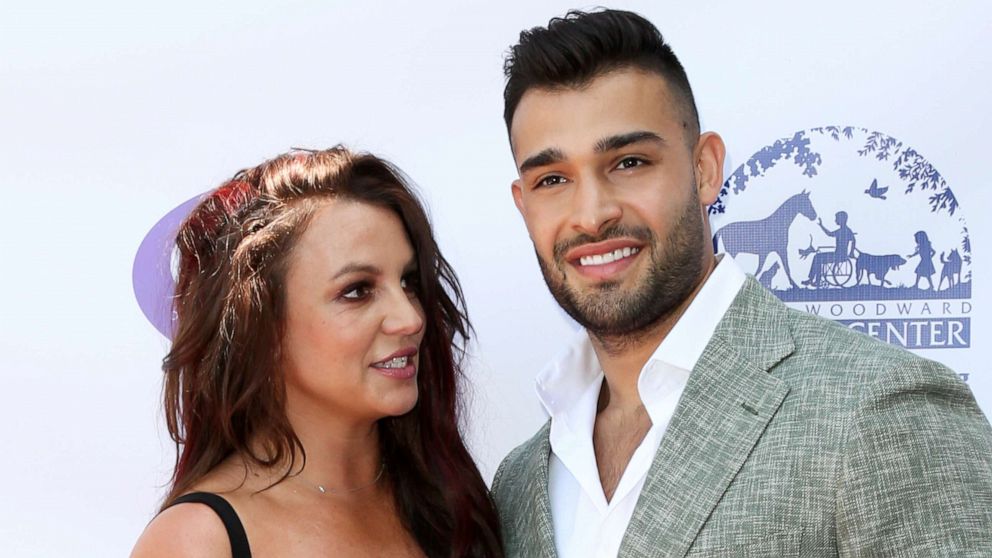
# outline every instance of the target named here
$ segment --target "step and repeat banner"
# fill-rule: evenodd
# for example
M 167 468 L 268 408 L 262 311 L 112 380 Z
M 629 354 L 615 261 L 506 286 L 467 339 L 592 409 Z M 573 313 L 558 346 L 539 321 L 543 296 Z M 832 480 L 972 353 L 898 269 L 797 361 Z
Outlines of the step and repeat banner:
M 185 2 L 146 8 L 119 2 L 0 7 L 0 181 L 5 216 L 0 222 L 0 291 L 6 295 L 0 310 L 0 421 L 8 454 L 1 467 L 8 484 L 0 514 L 0 550 L 9 556 L 125 556 L 163 497 L 175 456 L 161 416 L 161 360 L 167 350 L 173 263 L 170 242 L 178 224 L 201 196 L 237 171 L 295 147 L 321 148 L 340 143 L 386 157 L 410 175 L 429 207 L 439 243 L 461 279 L 476 333 L 468 359 L 465 434 L 487 480 L 505 454 L 546 420 L 534 393 L 534 376 L 576 330 L 548 294 L 509 189 L 516 175 L 502 120 L 502 59 L 520 32 L 581 5 L 554 1 L 405 3 L 297 2 L 285 7 L 250 1 L 229 5 Z M 987 170 L 992 9 L 988 3 L 838 2 L 828 7 L 770 3 L 621 1 L 610 6 L 637 11 L 655 22 L 681 58 L 693 83 L 704 129 L 720 132 L 728 147 L 724 189 L 710 211 L 715 244 L 791 307 L 838 321 L 849 328 L 949 365 L 969 384 L 986 413 L 992 412 L 990 308 L 992 226 L 983 214 L 992 203 Z
M 718 200 L 710 209 L 716 248 L 731 255 L 766 288 L 794 308 L 833 319 L 857 331 L 950 365 L 968 383 L 982 367 L 973 345 L 973 318 L 980 324 L 972 299 L 973 259 L 971 235 L 967 221 L 968 195 L 963 207 L 955 192 L 973 192 L 967 185 L 952 188 L 933 162 L 909 143 L 879 131 L 862 127 L 831 125 L 790 132 L 756 151 L 729 176 Z M 984 402 L 990 398 L 984 387 L 978 395 Z M 973 387 L 986 378 L 974 378 Z

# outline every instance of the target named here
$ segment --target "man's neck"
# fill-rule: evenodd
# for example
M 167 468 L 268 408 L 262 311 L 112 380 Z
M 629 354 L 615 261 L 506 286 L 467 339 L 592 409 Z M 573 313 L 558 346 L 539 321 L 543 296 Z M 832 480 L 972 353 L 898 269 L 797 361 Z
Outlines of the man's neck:
M 600 410 L 607 408 L 633 409 L 642 405 L 637 386 L 641 370 L 681 318 L 714 270 L 717 261 L 711 257 L 700 280 L 687 297 L 668 314 L 644 330 L 619 337 L 600 337 L 590 332 L 591 342 L 605 377 L 604 392 L 600 399 Z

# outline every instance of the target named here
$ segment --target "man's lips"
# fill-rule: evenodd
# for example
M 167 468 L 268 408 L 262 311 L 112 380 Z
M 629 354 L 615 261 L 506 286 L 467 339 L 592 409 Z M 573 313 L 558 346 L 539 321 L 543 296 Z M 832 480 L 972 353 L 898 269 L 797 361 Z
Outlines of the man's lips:
M 603 265 L 636 254 L 641 250 L 643 243 L 632 239 L 612 239 L 599 242 L 581 245 L 570 250 L 565 253 L 565 259 L 573 265 L 580 266 Z
M 605 241 L 587 244 L 572 249 L 565 253 L 565 258 L 581 275 L 598 280 L 605 280 L 613 278 L 632 264 L 643 247 L 643 243 L 632 239 L 611 239 Z

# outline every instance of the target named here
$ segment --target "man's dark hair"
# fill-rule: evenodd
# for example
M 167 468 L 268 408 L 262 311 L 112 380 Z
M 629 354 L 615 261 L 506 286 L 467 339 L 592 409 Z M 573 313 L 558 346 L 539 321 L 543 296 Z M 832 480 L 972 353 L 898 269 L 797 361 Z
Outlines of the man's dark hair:
M 551 89 L 580 88 L 605 73 L 624 68 L 634 68 L 655 73 L 664 78 L 682 116 L 685 138 L 693 145 L 699 133 L 699 120 L 692 91 L 683 67 L 656 27 L 643 17 L 633 12 L 609 9 L 595 12 L 570 11 L 563 17 L 551 19 L 546 28 L 537 27 L 521 32 L 518 44 L 512 47 L 504 63 L 504 71 L 507 81 L 504 93 L 504 117 L 508 132 L 518 104 L 526 91 L 533 88 Z

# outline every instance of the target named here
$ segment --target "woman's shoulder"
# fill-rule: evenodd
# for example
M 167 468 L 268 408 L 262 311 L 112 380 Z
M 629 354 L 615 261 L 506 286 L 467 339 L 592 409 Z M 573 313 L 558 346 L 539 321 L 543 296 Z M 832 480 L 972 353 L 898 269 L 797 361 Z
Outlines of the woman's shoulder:
M 199 502 L 188 502 L 174 505 L 164 510 L 156 516 L 141 535 L 131 554 L 132 558 L 151 558 L 180 556 L 191 558 L 231 557 L 231 548 L 228 535 L 223 522 L 217 512 L 207 505 Z
M 180 503 L 174 503 L 159 513 L 146 528 L 132 552 L 132 558 L 154 558 L 170 556 L 197 558 L 230 557 L 232 552 L 230 534 L 223 518 L 227 514 L 229 522 L 235 523 L 243 530 L 242 521 L 238 512 L 243 503 L 243 493 L 247 491 L 245 469 L 236 461 L 229 459 L 213 469 L 190 488 L 190 492 L 177 499 Z

